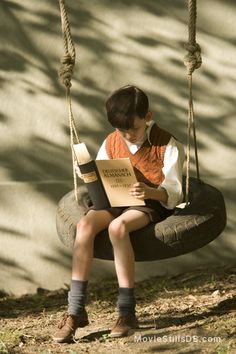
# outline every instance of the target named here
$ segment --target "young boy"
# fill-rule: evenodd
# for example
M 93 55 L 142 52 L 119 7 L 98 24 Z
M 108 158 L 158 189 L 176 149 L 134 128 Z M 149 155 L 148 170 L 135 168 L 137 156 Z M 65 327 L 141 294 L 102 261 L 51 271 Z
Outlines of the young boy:
M 171 215 L 175 206 L 182 201 L 182 170 L 184 155 L 183 146 L 173 138 L 170 133 L 158 127 L 152 119 L 152 114 L 149 108 L 148 98 L 142 90 L 134 86 L 125 86 L 112 93 L 106 103 L 107 116 L 110 123 L 115 129 L 104 141 L 97 155 L 97 159 L 108 159 L 129 157 L 134 168 L 138 181 L 130 190 L 130 194 L 139 199 L 145 199 L 146 206 L 139 206 L 123 208 L 111 208 L 104 210 L 89 210 L 77 225 L 76 239 L 74 245 L 71 286 L 68 298 L 68 312 L 53 338 L 58 342 L 71 342 L 77 328 L 87 326 L 88 318 L 85 308 L 86 291 L 93 254 L 94 239 L 98 233 L 108 227 L 109 237 L 113 247 L 115 267 L 119 286 L 117 305 L 119 317 L 110 333 L 110 337 L 121 337 L 131 334 L 139 326 L 135 313 L 134 280 L 134 271 L 135 265 L 133 249 L 129 237 L 129 233 L 142 228 L 152 222 L 158 222 Z

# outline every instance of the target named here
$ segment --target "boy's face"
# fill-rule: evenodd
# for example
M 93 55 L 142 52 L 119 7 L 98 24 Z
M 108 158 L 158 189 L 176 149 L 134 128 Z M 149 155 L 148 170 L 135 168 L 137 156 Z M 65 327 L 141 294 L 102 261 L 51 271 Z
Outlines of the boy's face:
M 138 117 L 135 118 L 133 128 L 127 130 L 117 129 L 124 139 L 125 139 L 131 143 L 133 143 L 133 144 L 143 139 L 144 135 L 146 134 L 146 130 L 147 126 L 146 123 L 151 120 L 152 116 L 152 112 L 148 112 L 146 116 L 142 119 Z

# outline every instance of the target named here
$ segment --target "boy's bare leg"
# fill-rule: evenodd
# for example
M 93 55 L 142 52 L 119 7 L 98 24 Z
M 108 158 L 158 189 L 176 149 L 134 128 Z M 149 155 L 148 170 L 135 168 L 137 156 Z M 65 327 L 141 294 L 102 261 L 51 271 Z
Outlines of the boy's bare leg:
M 150 221 L 149 216 L 142 212 L 137 210 L 128 210 L 110 223 L 109 230 L 109 235 L 113 246 L 115 265 L 119 286 L 119 292 L 117 304 L 119 316 L 110 333 L 110 337 L 123 337 L 132 334 L 138 326 L 138 321 L 135 315 L 134 277 L 135 262 L 133 249 L 129 237 L 130 232 L 137 230 L 147 225 Z
M 72 272 L 72 280 L 80 280 L 84 281 L 88 280 L 89 275 L 92 261 L 93 257 L 93 253 L 94 241 L 96 235 L 101 231 L 107 228 L 110 223 L 114 218 L 108 211 L 102 210 L 90 210 L 80 221 L 77 226 L 76 239 L 75 239 L 73 255 Z
M 65 342 L 71 342 L 77 328 L 86 326 L 88 323 L 88 316 L 85 307 L 86 291 L 91 264 L 93 256 L 94 239 L 97 233 L 108 227 L 109 223 L 115 218 L 110 213 L 104 210 L 98 211 L 90 210 L 80 221 L 77 226 L 77 232 L 74 246 L 71 287 L 68 296 L 68 312 L 59 326 L 59 328 L 53 336 L 54 341 L 62 343 Z
M 134 287 L 134 271 L 135 265 L 134 254 L 132 246 L 130 240 L 129 233 L 142 228 L 150 223 L 149 215 L 137 210 L 128 210 L 112 221 L 109 226 L 109 236 L 113 246 L 114 252 L 115 267 L 118 279 L 119 287 L 132 288 Z

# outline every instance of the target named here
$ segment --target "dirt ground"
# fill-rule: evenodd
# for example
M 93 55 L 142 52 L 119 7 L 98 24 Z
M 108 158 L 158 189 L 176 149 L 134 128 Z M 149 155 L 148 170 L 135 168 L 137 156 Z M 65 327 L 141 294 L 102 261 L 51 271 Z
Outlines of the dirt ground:
M 0 306 L 0 354 L 29 354 L 38 353 L 42 354 L 61 353 L 75 354 L 84 353 L 108 354 L 135 353 L 206 353 L 227 354 L 236 352 L 236 264 L 227 266 L 205 269 L 199 269 L 176 276 L 162 277 L 156 277 L 137 283 L 136 289 L 137 305 L 137 312 L 140 322 L 140 327 L 135 334 L 129 337 L 118 339 L 109 339 L 109 331 L 117 316 L 115 309 L 116 303 L 117 285 L 115 279 L 102 279 L 95 284 L 90 284 L 87 309 L 89 314 L 90 325 L 76 332 L 76 342 L 69 344 L 57 344 L 52 341 L 51 336 L 66 309 L 67 288 L 56 291 L 49 291 L 45 289 L 38 289 L 38 293 L 17 298 L 1 293 Z

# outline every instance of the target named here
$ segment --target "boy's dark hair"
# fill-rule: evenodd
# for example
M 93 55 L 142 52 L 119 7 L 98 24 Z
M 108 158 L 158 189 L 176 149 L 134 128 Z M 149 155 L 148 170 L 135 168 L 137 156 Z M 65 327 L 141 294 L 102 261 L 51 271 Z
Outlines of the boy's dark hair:
M 108 120 L 113 127 L 124 130 L 132 129 L 134 125 L 134 121 L 135 117 L 139 117 L 140 119 L 144 119 L 149 109 L 149 103 L 147 95 L 140 89 L 137 86 L 127 85 L 113 92 L 106 102 L 106 107 Z

